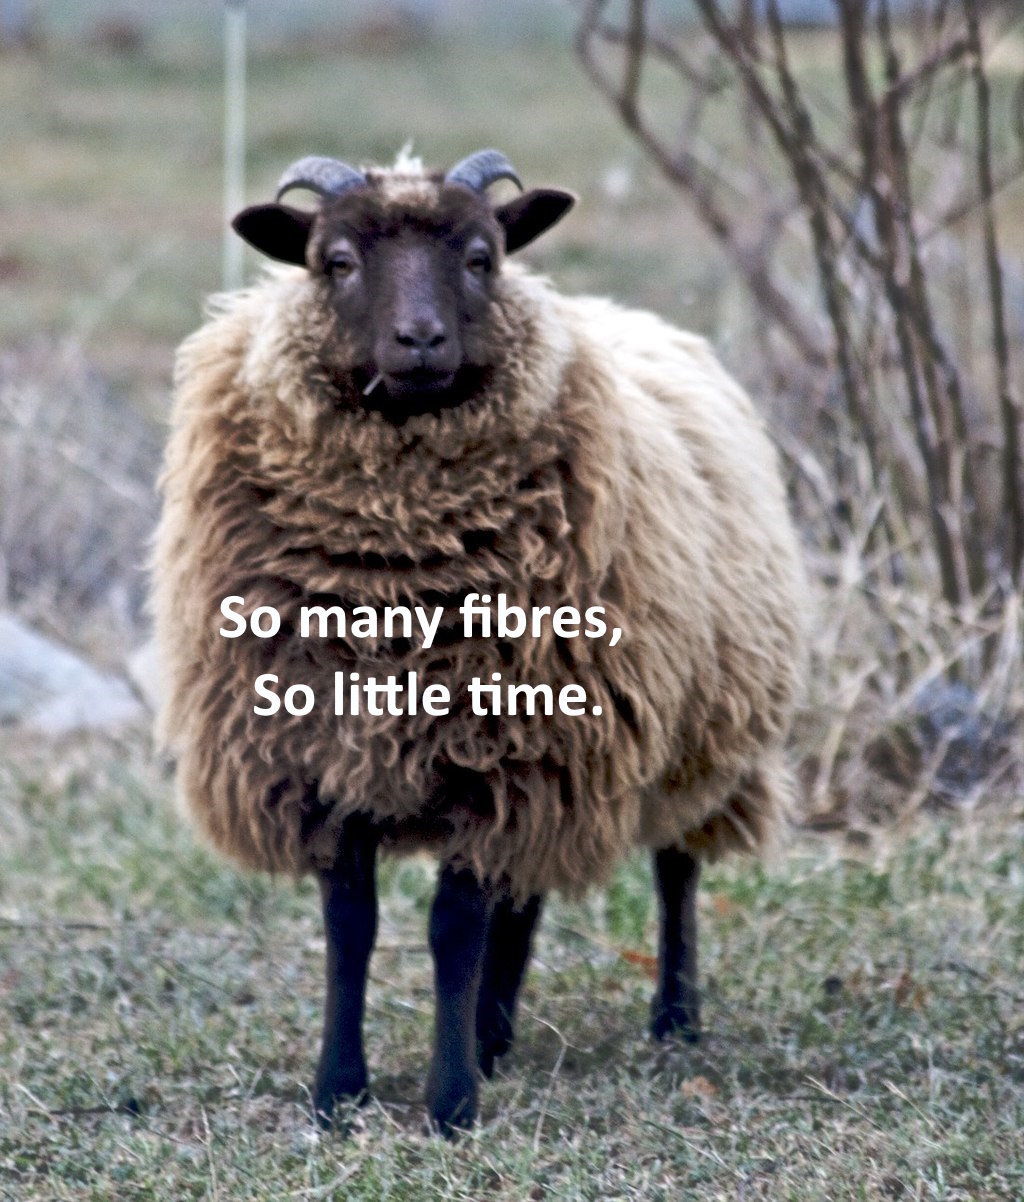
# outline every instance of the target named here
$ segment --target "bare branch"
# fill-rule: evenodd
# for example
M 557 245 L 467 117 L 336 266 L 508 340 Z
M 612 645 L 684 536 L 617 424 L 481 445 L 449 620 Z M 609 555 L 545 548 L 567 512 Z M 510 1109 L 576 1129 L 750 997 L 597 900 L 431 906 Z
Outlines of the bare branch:
M 702 70 L 686 57 L 670 39 L 655 30 L 644 28 L 644 39 L 647 52 L 671 67 L 689 84 L 706 95 L 718 93 L 728 87 L 728 78 L 723 73 L 712 70 Z M 628 45 L 632 38 L 631 31 L 622 29 L 607 22 L 596 22 L 592 33 L 610 45 Z
M 874 531 L 876 562 L 888 558 L 892 579 L 905 578 L 906 548 L 931 546 L 927 564 L 951 610 L 965 616 L 980 604 L 997 604 L 1010 578 L 1024 583 L 1024 411 L 1012 378 L 1014 347 L 995 217 L 996 194 L 1024 174 L 1024 84 L 1006 100 L 1019 144 L 1003 148 L 981 47 L 1023 23 L 1018 9 L 981 0 L 919 0 L 898 31 L 887 0 L 834 0 L 839 24 L 835 43 L 845 87 L 839 91 L 790 57 L 795 37 L 782 19 L 780 0 L 693 0 L 714 49 L 709 68 L 682 39 L 651 27 L 652 0 L 629 0 L 623 28 L 606 18 L 608 0 L 588 0 L 577 43 L 584 66 L 632 135 L 693 206 L 700 220 L 729 255 L 760 311 L 815 365 L 806 377 L 810 434 L 823 440 L 818 457 L 832 472 L 830 537 L 842 527 Z M 671 68 L 681 92 L 682 140 L 670 146 L 659 128 L 659 99 L 648 84 L 643 62 L 655 59 Z M 982 226 L 984 253 L 973 257 L 942 231 L 974 214 Z M 816 298 L 797 297 L 782 274 L 811 255 L 819 285 Z M 998 499 L 993 494 L 988 463 L 996 441 L 1001 462 Z M 871 495 L 885 500 L 866 524 L 865 475 Z M 733 122 L 718 119 L 732 97 Z M 814 298 L 823 324 L 815 325 Z
M 576 47 L 583 66 L 594 83 L 618 111 L 625 125 L 648 152 L 663 174 L 682 188 L 690 198 L 704 224 L 729 254 L 758 304 L 783 331 L 806 361 L 821 365 L 828 360 L 818 329 L 803 317 L 795 302 L 773 278 L 770 264 L 763 250 L 742 240 L 734 222 L 709 185 L 702 165 L 689 149 L 669 150 L 642 118 L 637 108 L 600 68 L 593 50 L 594 36 L 600 27 L 599 17 L 608 0 L 590 0 L 577 35 Z
M 977 103 L 977 167 L 981 201 L 986 265 L 993 322 L 992 334 L 1003 431 L 1003 479 L 1004 499 L 1009 530 L 1011 576 L 1017 583 L 1024 583 L 1024 480 L 1021 471 L 1021 442 L 1022 412 L 1021 401 L 1012 388 L 1009 343 L 1006 324 L 1002 273 L 993 200 L 994 190 L 991 157 L 990 94 L 984 64 L 977 0 L 965 0 L 971 67 Z
M 637 98 L 640 86 L 645 48 L 645 0 L 630 0 L 629 32 L 626 41 L 626 66 L 620 102 L 623 111 L 636 115 L 637 111 Z

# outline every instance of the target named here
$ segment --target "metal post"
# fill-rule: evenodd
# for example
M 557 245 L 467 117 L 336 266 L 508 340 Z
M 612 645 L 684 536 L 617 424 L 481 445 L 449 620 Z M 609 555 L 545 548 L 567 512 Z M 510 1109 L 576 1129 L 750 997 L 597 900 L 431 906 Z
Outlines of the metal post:
M 224 209 L 223 286 L 226 291 L 242 285 L 244 245 L 230 228 L 230 220 L 244 205 L 245 191 L 246 0 L 225 0 L 225 60 Z

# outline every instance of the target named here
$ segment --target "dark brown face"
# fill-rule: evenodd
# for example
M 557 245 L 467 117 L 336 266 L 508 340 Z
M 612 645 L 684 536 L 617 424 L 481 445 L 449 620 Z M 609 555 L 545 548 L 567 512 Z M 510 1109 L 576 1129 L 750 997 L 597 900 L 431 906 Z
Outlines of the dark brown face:
M 395 420 L 456 405 L 478 392 L 490 369 L 492 303 L 504 254 L 521 248 L 558 221 L 573 204 L 572 195 L 556 190 L 534 190 L 496 208 L 476 189 L 437 177 L 424 180 L 419 200 L 397 205 L 383 177 L 363 179 L 337 196 L 325 198 L 319 211 L 307 212 L 281 204 L 253 206 L 237 215 L 233 227 L 249 243 L 275 259 L 303 265 L 326 281 L 332 306 L 345 333 L 346 360 L 343 366 L 363 406 L 383 411 Z
M 380 384 L 369 392 L 368 401 L 381 403 L 376 391 L 383 389 L 389 399 L 414 408 L 432 407 L 467 391 L 454 386 L 488 366 L 488 317 L 503 248 L 503 229 L 485 202 L 462 187 L 444 187 L 439 205 L 428 213 L 390 215 L 359 189 L 325 207 L 306 254 L 312 270 L 322 272 L 329 282 L 332 302 L 342 327 L 348 332 L 357 360 L 352 366 L 365 372 L 370 382 L 380 377 Z

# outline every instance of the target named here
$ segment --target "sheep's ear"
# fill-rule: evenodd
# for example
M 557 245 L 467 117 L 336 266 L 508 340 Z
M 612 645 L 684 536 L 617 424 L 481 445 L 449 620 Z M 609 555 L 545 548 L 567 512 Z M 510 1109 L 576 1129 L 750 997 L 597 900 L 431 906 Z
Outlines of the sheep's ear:
M 231 223 L 234 230 L 250 245 L 271 258 L 291 264 L 305 265 L 305 251 L 315 214 L 280 204 L 265 204 L 246 208 L 236 215 Z
M 511 253 L 528 244 L 554 225 L 572 208 L 576 198 L 568 192 L 552 189 L 537 189 L 526 193 L 512 201 L 496 208 L 495 215 L 505 230 L 506 251 Z

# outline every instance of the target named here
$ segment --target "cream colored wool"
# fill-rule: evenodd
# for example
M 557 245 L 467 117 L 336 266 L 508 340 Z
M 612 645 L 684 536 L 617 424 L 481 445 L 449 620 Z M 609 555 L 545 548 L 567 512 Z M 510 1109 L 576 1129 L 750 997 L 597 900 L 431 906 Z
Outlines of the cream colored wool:
M 772 447 L 750 402 L 700 338 L 605 301 L 561 297 L 544 281 L 507 264 L 497 282 L 495 369 L 486 394 L 454 409 L 393 426 L 374 413 L 335 403 L 325 347 L 344 347 L 344 332 L 333 329 L 323 283 L 302 269 L 278 270 L 252 289 L 220 298 L 218 314 L 182 346 L 155 561 L 155 616 L 168 690 L 160 727 L 178 758 L 180 787 L 190 815 L 217 849 L 248 867 L 300 874 L 333 863 L 341 821 L 354 810 L 376 814 L 393 849 L 424 847 L 509 888 L 517 897 L 554 888 L 573 893 L 600 881 L 630 845 L 683 845 L 703 856 L 759 847 L 787 805 L 791 789 L 782 751 L 801 677 L 804 582 Z M 622 640 L 577 638 L 463 639 L 459 605 L 467 592 L 504 594 L 516 605 L 601 606 Z M 404 641 L 297 638 L 298 609 L 319 594 L 340 605 L 446 605 L 442 629 L 430 650 Z M 334 671 L 445 683 L 453 699 L 449 717 L 333 716 Z M 474 717 L 466 685 L 497 670 L 507 682 L 581 683 L 601 716 Z M 230 594 L 279 609 L 285 625 L 274 639 L 221 638 L 221 600 Z M 319 703 L 307 716 L 256 716 L 253 681 L 266 672 L 314 687 Z M 450 764 L 484 774 L 493 800 L 439 787 Z

